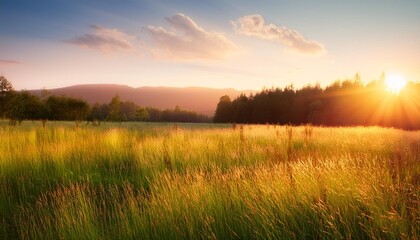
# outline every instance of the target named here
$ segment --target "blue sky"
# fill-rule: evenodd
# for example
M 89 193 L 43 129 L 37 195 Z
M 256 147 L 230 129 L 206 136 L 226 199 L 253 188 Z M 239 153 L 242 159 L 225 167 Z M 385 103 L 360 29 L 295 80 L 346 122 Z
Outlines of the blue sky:
M 297 87 L 318 82 L 325 86 L 335 80 L 353 76 L 358 71 L 365 82 L 379 77 L 381 73 L 398 73 L 413 81 L 420 81 L 420 1 L 308 1 L 253 1 L 225 0 L 177 1 L 129 0 L 120 1 L 104 0 L 75 0 L 71 1 L 59 0 L 0 0 L 0 73 L 6 76 L 17 89 L 50 88 L 89 83 L 114 83 L 135 86 L 201 86 L 219 88 L 256 89 L 293 84 Z

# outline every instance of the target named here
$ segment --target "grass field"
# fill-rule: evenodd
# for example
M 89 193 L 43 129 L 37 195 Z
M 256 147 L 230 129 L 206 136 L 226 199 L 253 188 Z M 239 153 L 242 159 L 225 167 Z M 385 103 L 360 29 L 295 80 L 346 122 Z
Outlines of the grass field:
M 267 126 L 245 126 L 193 124 L 151 124 L 143 123 L 103 124 L 99 126 L 82 125 L 76 128 L 74 123 L 48 123 L 44 129 L 39 122 L 23 122 L 22 126 L 11 127 L 4 120 L 0 125 L 0 238 L 5 239 L 250 239 L 415 239 L 420 238 L 420 133 L 374 127 L 338 128 Z

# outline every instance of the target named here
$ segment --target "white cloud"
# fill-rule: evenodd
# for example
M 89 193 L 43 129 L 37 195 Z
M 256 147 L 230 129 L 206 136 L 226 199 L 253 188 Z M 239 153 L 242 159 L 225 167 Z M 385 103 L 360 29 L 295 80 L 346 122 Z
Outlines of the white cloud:
M 93 33 L 86 34 L 82 36 L 79 36 L 69 40 L 65 40 L 65 42 L 76 45 L 81 47 L 85 47 L 94 49 L 102 51 L 107 53 L 112 52 L 133 50 L 133 46 L 131 42 L 134 37 L 127 34 L 116 29 L 111 29 L 96 25 L 92 25 L 91 28 L 93 31 Z
M 290 29 L 284 26 L 277 26 L 273 24 L 266 24 L 263 17 L 260 15 L 249 15 L 242 17 L 235 21 L 232 21 L 232 24 L 236 33 L 241 34 L 248 36 L 254 36 L 261 39 L 273 41 L 276 41 L 288 47 L 289 49 L 297 51 L 302 53 L 318 55 L 326 52 L 325 47 L 320 43 L 316 41 L 312 40 L 305 39 L 300 33 L 293 29 Z
M 206 31 L 196 23 L 189 17 L 183 14 L 179 13 L 166 19 L 171 28 L 169 29 L 163 27 L 149 26 L 144 28 L 151 38 L 153 47 L 151 51 L 161 57 L 176 59 L 221 59 L 231 52 L 235 50 L 235 44 L 228 39 L 223 33 L 218 32 Z

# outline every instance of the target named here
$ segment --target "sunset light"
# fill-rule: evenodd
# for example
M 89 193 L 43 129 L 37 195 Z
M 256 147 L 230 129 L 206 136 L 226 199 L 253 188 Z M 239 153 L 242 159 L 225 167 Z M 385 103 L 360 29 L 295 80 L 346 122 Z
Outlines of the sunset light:
M 389 75 L 386 79 L 386 81 L 387 91 L 396 95 L 398 95 L 402 89 L 404 89 L 407 84 L 407 82 L 404 76 L 395 74 L 393 75 Z
M 420 0 L 355 0 L 351 1 L 275 0 L 254 1 L 234 0 L 35 0 L 0 0 L 0 239 L 111 239 L 409 239 L 420 239 L 420 20 Z

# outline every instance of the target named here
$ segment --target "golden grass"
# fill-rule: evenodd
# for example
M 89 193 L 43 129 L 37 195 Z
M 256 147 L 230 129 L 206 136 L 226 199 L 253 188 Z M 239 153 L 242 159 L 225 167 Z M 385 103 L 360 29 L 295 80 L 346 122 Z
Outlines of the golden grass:
M 250 238 L 265 239 L 338 239 L 417 239 L 420 233 L 420 133 L 374 127 L 334 128 L 246 125 L 233 128 L 229 125 L 184 124 L 174 128 L 172 124 L 152 124 L 138 123 L 75 127 L 73 123 L 49 123 L 44 129 L 40 123 L 25 122 L 19 127 L 12 127 L 0 122 L 0 235 L 7 239 L 212 239 Z

